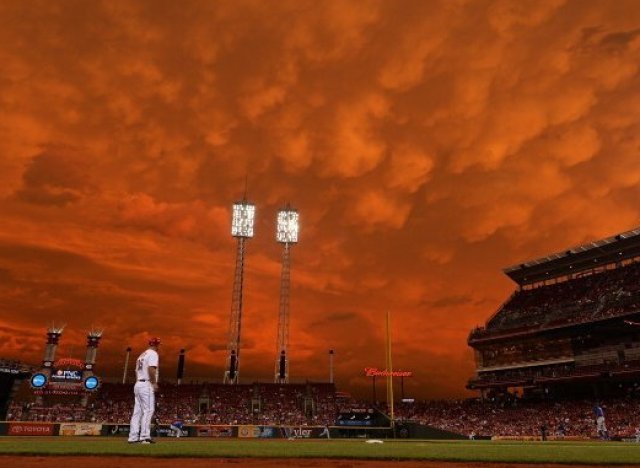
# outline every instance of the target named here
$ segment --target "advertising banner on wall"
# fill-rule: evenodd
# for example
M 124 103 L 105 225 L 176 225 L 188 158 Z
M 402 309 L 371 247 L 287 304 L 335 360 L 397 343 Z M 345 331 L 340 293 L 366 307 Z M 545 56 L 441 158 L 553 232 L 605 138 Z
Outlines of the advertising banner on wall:
M 155 432 L 155 436 L 160 437 L 177 437 L 177 429 L 173 429 L 168 425 L 162 425 L 156 427 Z M 180 437 L 188 437 L 190 436 L 188 428 L 184 427 L 183 429 L 180 429 Z
M 229 438 L 234 436 L 234 428 L 231 426 L 195 426 L 195 435 L 199 437 Z
M 54 424 L 48 423 L 28 423 L 10 422 L 7 434 L 10 436 L 50 436 L 54 435 Z
M 280 434 L 276 427 L 266 426 L 258 426 L 257 429 L 257 437 L 260 438 L 276 438 L 280 437 Z
M 260 431 L 258 426 L 248 425 L 242 425 L 238 427 L 238 437 L 241 438 L 256 438 L 260 435 L 259 434 Z
M 64 436 L 97 436 L 101 435 L 102 424 L 90 423 L 61 423 L 60 428 L 59 435 Z
M 277 428 L 270 426 L 242 425 L 238 427 L 238 438 L 276 438 L 280 437 L 280 432 Z
M 108 424 L 110 425 L 103 424 L 101 430 L 101 435 L 106 436 L 128 436 L 129 432 L 129 424 Z
M 328 438 L 329 432 L 328 428 L 320 427 L 294 426 L 284 426 L 280 428 L 283 438 L 300 438 L 304 439 L 317 438 Z

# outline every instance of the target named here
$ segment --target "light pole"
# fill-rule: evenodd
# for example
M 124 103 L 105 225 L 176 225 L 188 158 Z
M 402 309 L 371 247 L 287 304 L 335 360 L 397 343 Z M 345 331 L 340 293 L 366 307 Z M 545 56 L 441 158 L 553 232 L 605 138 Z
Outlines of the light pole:
M 126 348 L 126 353 L 124 366 L 123 373 L 122 383 L 125 384 L 127 379 L 128 366 L 129 362 L 130 356 L 132 350 L 131 346 Z
M 245 243 L 246 239 L 252 238 L 254 234 L 255 206 L 245 200 L 233 204 L 231 235 L 237 239 L 237 249 L 231 311 L 229 324 L 228 343 L 227 347 L 228 353 L 226 368 L 222 383 L 234 384 L 238 383 L 239 375 L 241 327 L 243 291 L 243 278 Z
M 394 431 L 395 436 L 394 419 L 394 407 L 393 384 L 393 375 L 392 352 L 391 327 L 391 316 L 390 311 L 387 311 L 386 316 L 386 361 L 388 374 L 386 379 L 387 385 L 387 400 L 390 410 L 390 418 L 391 426 Z
M 330 348 L 329 353 L 329 383 L 333 384 L 334 382 L 334 350 Z
M 372 394 L 373 404 L 375 405 L 377 401 L 376 388 L 376 375 L 373 375 L 372 378 Z
M 179 353 L 177 371 L 177 385 L 181 385 L 184 377 L 185 357 L 185 349 L 180 349 Z
M 274 379 L 275 383 L 289 383 L 289 349 L 290 291 L 291 247 L 298 242 L 299 228 L 299 215 L 296 210 L 287 205 L 286 208 L 279 211 L 277 217 L 276 240 L 283 245 L 279 308 L 278 333 L 276 347 L 276 357 Z

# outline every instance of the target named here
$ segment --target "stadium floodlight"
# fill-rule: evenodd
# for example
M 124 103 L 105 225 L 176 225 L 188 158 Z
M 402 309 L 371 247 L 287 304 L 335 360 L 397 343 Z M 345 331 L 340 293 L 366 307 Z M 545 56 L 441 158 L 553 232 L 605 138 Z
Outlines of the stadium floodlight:
M 255 206 L 252 204 L 244 201 L 233 204 L 233 210 L 231 234 L 234 237 L 252 238 L 254 234 Z
M 299 213 L 294 209 L 287 208 L 278 212 L 277 221 L 277 230 L 276 237 L 278 242 L 283 243 L 298 243 L 299 223 Z
M 243 281 L 245 242 L 254 236 L 255 206 L 244 198 L 241 202 L 237 202 L 233 204 L 231 235 L 237 239 L 237 246 L 235 270 L 232 295 L 231 315 L 229 325 L 229 339 L 227 347 L 228 351 L 227 365 L 223 379 L 223 383 L 235 384 L 239 383 L 239 364 L 241 341 L 241 329 L 243 294 Z
M 287 207 L 279 211 L 277 217 L 277 224 L 276 237 L 277 241 L 283 245 L 279 311 L 278 329 L 276 349 L 275 375 L 274 380 L 275 383 L 289 383 L 289 314 L 291 255 L 291 248 L 298 242 L 299 226 L 299 214 L 296 210 L 287 205 Z

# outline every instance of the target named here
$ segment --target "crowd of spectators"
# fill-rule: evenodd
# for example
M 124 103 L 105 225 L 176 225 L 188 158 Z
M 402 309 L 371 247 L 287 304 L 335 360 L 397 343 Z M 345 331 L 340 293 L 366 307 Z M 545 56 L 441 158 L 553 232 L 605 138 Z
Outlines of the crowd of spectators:
M 543 426 L 547 435 L 588 438 L 597 437 L 594 410 L 594 400 L 583 400 L 579 399 L 548 401 L 544 400 L 528 401 L 515 398 L 507 400 L 493 401 L 474 399 L 451 401 L 432 401 L 398 404 L 395 408 L 395 416 L 397 420 L 412 421 L 465 435 L 490 436 L 540 436 Z M 606 423 L 610 437 L 632 437 L 640 426 L 640 398 L 626 396 L 607 399 L 603 405 L 606 417 Z
M 571 279 L 516 292 L 487 324 L 486 328 L 478 328 L 472 332 L 471 339 L 508 332 L 513 333 L 521 330 L 549 328 L 604 319 L 627 314 L 636 311 L 640 308 L 640 261 L 613 269 L 607 269 Z
M 54 422 L 64 422 L 87 421 L 87 413 L 86 408 L 82 407 L 79 403 L 58 403 L 50 405 L 41 405 L 31 402 L 26 403 L 14 402 L 10 405 L 7 415 L 7 420 L 12 421 Z
M 535 384 L 557 380 L 564 380 L 575 379 L 586 376 L 598 376 L 604 374 L 611 376 L 632 371 L 640 372 L 640 361 L 626 362 L 613 365 L 609 363 L 597 364 L 585 366 L 576 366 L 573 364 L 563 364 L 534 367 L 525 367 L 521 368 L 487 372 L 480 372 L 477 377 L 471 381 L 477 388 L 481 388 L 483 383 L 501 383 L 514 385 Z
M 572 343 L 570 338 L 548 338 L 542 339 L 537 338 L 521 339 L 505 343 L 501 342 L 484 346 L 482 351 L 480 364 L 484 367 L 488 367 L 504 365 L 526 361 L 530 362 L 535 360 L 544 361 L 568 358 L 573 356 L 573 350 Z
M 167 385 L 161 387 L 158 393 L 156 421 L 161 424 L 168 424 L 180 418 L 187 424 L 209 424 L 234 425 L 238 424 L 316 426 L 334 424 L 341 413 L 372 409 L 370 402 L 338 397 L 333 385 L 295 385 L 261 384 L 230 386 L 211 384 L 185 385 Z M 596 437 L 593 409 L 594 400 L 529 400 L 512 397 L 508 398 L 427 401 L 395 404 L 396 421 L 411 421 L 464 435 L 491 436 L 537 436 L 543 426 L 549 435 L 588 437 Z M 15 402 L 9 407 L 8 420 L 58 422 L 83 421 L 105 423 L 128 423 L 131 417 L 132 394 L 130 385 L 105 384 L 100 393 L 84 408 L 79 403 L 43 405 Z M 614 437 L 631 437 L 640 426 L 640 395 L 630 394 L 624 397 L 608 398 L 603 403 L 610 435 Z M 389 415 L 389 410 L 383 402 L 376 408 Z M 555 371 L 563 372 L 559 366 Z
M 270 384 L 258 383 L 249 385 L 191 384 L 178 385 L 165 383 L 160 386 L 156 396 L 156 421 L 164 425 L 180 419 L 193 424 L 232 425 L 245 424 L 270 425 L 319 425 L 332 424 L 342 407 L 358 404 L 352 400 L 337 397 L 334 384 Z M 8 420 L 14 420 L 62 422 L 83 421 L 110 423 L 129 423 L 133 408 L 132 385 L 105 383 L 84 408 L 76 404 L 52 404 L 40 407 L 32 403 L 13 402 L 9 409 Z
M 0 359 L 0 372 L 16 371 L 25 372 L 30 372 L 33 370 L 31 367 L 24 364 L 17 360 Z

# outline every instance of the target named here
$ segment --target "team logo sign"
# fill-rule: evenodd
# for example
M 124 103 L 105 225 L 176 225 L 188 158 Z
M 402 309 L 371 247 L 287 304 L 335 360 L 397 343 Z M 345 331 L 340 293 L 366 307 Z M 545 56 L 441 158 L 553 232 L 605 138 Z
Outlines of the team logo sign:
M 94 376 L 91 376 L 84 380 L 84 386 L 86 390 L 92 391 L 97 389 L 100 383 L 98 378 Z
M 32 387 L 37 389 L 42 388 L 46 385 L 47 381 L 47 376 L 41 373 L 36 373 L 31 377 L 30 382 L 30 383 Z
M 243 425 L 238 427 L 238 438 L 273 438 L 278 436 L 274 428 L 270 426 L 263 426 Z

